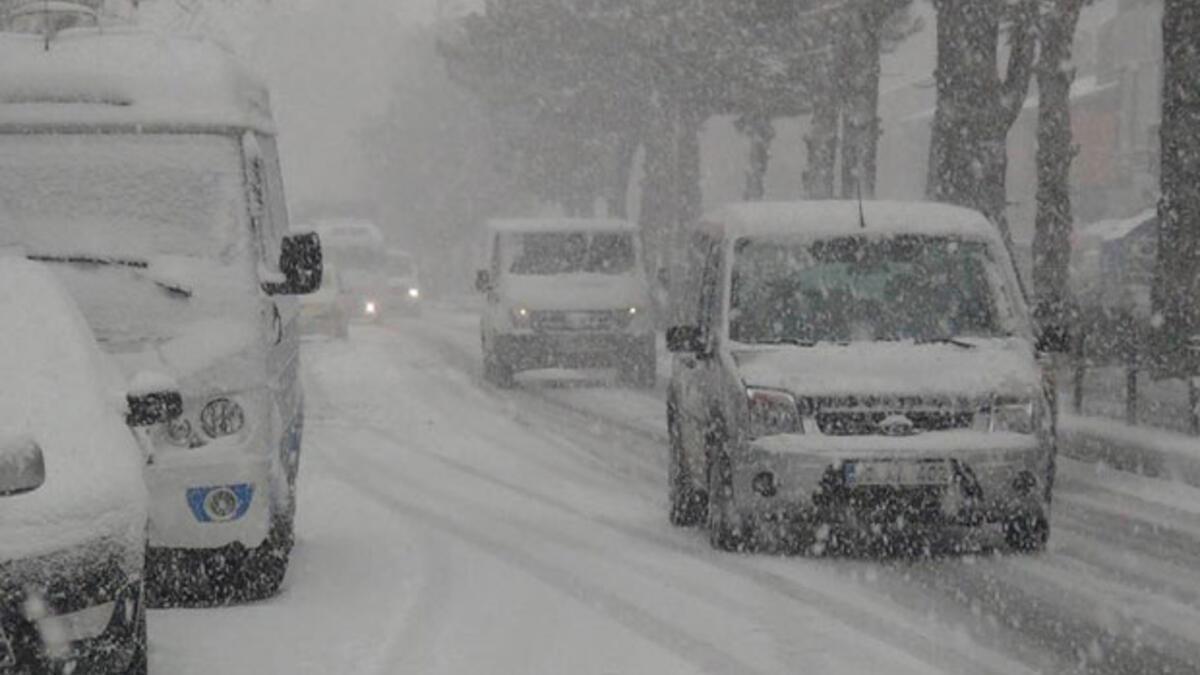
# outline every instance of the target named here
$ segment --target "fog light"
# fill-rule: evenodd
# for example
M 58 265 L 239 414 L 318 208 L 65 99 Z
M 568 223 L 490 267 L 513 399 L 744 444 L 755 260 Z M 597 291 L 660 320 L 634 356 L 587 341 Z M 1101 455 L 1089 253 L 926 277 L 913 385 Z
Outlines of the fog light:
M 774 475 L 770 472 L 760 472 L 752 479 L 752 488 L 760 495 L 767 498 L 774 497 L 777 493 L 777 488 Z
M 1012 488 L 1018 495 L 1025 496 L 1029 495 L 1037 485 L 1037 481 L 1033 473 L 1028 470 L 1023 470 L 1012 480 Z

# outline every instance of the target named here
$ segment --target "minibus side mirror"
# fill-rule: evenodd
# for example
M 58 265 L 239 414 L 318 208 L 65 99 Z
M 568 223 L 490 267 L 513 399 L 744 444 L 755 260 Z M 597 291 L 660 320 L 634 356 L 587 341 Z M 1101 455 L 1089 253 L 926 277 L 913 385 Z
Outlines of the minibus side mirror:
M 131 427 L 148 427 L 174 420 L 183 414 L 183 403 L 181 394 L 177 391 L 156 391 L 139 394 L 131 394 L 127 396 L 128 412 L 126 418 L 127 425 Z
M 270 295 L 303 295 L 312 293 L 320 288 L 323 274 L 323 257 L 319 236 L 314 232 L 286 235 L 281 242 L 281 253 L 279 263 L 279 269 L 285 279 L 281 282 L 264 282 L 264 290 Z
M 29 437 L 16 437 L 12 438 L 0 438 L 0 498 L 32 492 L 42 486 L 45 481 L 45 465 L 43 453 L 39 445 Z

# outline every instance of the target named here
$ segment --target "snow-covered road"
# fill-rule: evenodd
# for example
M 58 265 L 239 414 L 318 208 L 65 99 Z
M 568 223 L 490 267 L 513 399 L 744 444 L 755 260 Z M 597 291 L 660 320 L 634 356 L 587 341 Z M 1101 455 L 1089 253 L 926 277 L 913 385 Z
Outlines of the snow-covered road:
M 226 609 L 161 611 L 151 614 L 152 669 L 160 673 L 785 673 L 1200 673 L 1200 491 L 1068 462 L 1061 468 L 1050 549 L 1039 556 L 972 556 L 930 561 L 870 561 L 720 554 L 710 550 L 702 533 L 671 528 L 665 518 L 665 452 L 662 393 L 621 390 L 576 377 L 524 379 L 514 391 L 500 391 L 480 383 L 477 322 L 465 312 L 431 311 L 424 320 L 355 329 L 349 342 L 312 342 L 305 347 L 309 419 L 301 482 L 298 543 L 282 596 L 260 605 Z

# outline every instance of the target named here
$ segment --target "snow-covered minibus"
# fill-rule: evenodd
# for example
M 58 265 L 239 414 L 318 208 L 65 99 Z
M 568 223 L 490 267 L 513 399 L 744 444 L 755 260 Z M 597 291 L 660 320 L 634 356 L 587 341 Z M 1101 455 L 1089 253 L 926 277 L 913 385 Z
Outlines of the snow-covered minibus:
M 77 301 L 103 349 L 113 355 L 131 381 L 168 382 L 183 395 L 183 415 L 147 433 L 145 474 L 150 497 L 147 565 L 148 595 L 152 604 L 214 604 L 274 594 L 283 579 L 293 539 L 295 491 L 303 424 L 303 399 L 298 374 L 297 298 L 321 284 L 321 253 L 317 235 L 290 231 L 267 89 L 223 49 L 198 38 L 169 37 L 132 28 L 63 30 L 50 41 L 33 35 L 0 34 L 0 247 L 19 247 L 30 258 L 48 264 Z

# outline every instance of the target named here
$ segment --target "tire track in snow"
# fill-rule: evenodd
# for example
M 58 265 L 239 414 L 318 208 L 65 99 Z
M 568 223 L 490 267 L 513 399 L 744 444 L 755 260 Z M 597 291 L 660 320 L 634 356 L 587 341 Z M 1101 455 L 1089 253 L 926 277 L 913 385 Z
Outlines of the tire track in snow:
M 856 605 L 812 584 L 804 584 L 754 565 L 750 559 L 713 553 L 703 548 L 670 541 L 660 531 L 632 526 L 620 521 L 582 511 L 574 505 L 500 478 L 471 465 L 412 446 L 407 437 L 374 422 L 346 413 L 355 423 L 355 428 L 369 431 L 408 451 L 416 453 L 474 479 L 486 482 L 556 510 L 568 513 L 595 526 L 601 526 L 657 548 L 663 548 L 698 560 L 721 572 L 749 580 L 804 606 L 817 607 L 853 631 L 863 631 L 877 639 L 929 663 L 941 666 L 949 672 L 1006 673 L 1023 670 L 1020 666 L 988 669 L 970 649 L 980 649 L 981 645 L 973 645 L 965 651 L 931 637 L 918 628 L 895 623 L 876 613 L 882 608 Z M 375 466 L 372 476 L 394 473 L 397 480 L 404 480 L 394 469 L 371 461 Z M 412 483 L 413 487 L 429 491 L 431 486 Z M 550 536 L 562 539 L 562 534 L 551 532 Z M 696 557 L 701 551 L 706 557 Z M 995 655 L 1000 660 L 1008 659 Z

